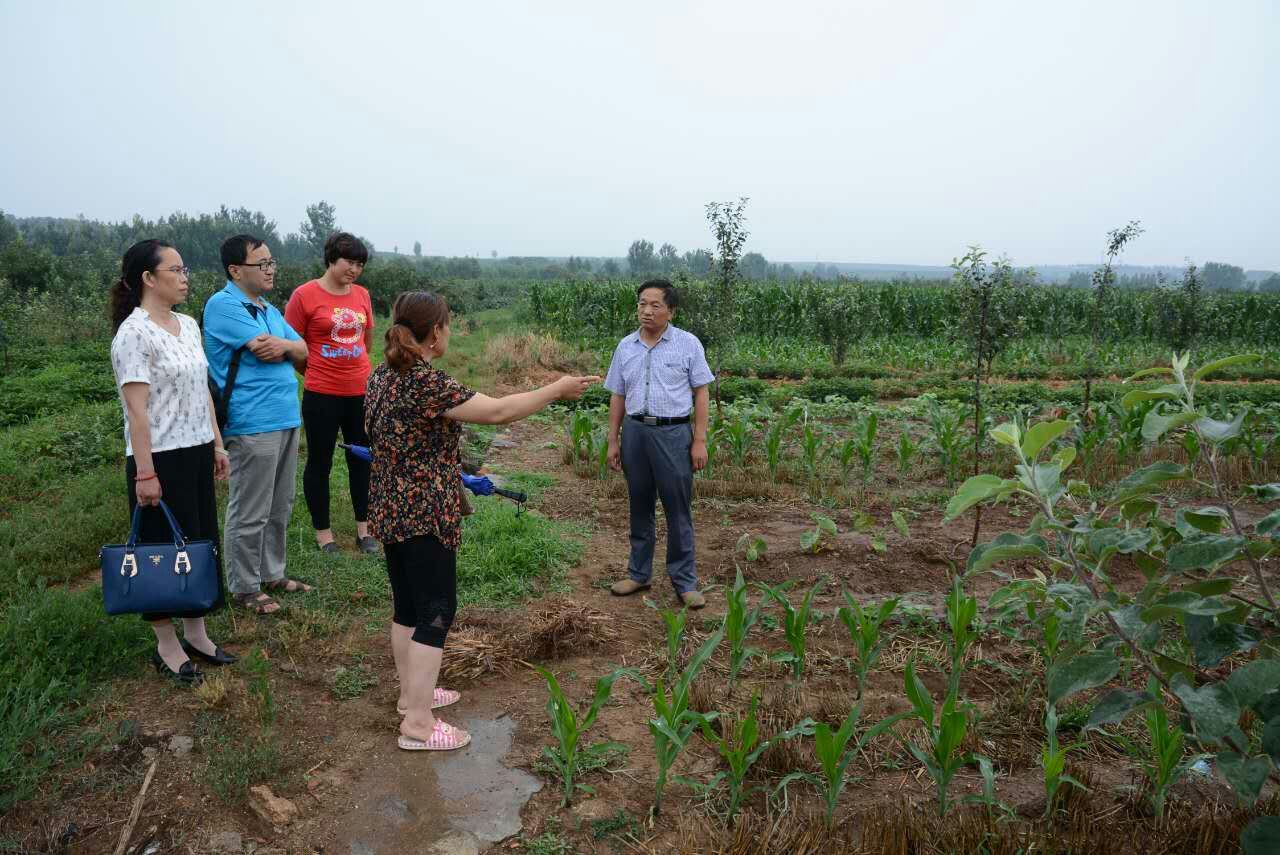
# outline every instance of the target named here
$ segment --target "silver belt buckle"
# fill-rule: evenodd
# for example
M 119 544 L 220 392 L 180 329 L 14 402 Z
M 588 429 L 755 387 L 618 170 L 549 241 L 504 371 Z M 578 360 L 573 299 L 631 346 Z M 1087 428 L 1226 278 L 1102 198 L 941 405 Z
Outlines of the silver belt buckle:
M 658 417 L 650 415 L 644 415 L 642 418 L 643 423 L 650 426 L 657 426 L 658 422 Z

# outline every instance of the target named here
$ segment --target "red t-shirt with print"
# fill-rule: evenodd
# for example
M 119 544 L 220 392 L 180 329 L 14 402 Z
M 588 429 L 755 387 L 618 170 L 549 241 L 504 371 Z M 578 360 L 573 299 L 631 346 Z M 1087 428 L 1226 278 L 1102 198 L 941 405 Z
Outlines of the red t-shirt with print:
M 339 396 L 359 396 L 364 394 L 371 367 L 367 342 L 373 330 L 373 314 L 368 290 L 355 284 L 347 295 L 337 296 L 326 291 L 318 280 L 311 280 L 298 287 L 291 295 L 284 314 L 285 320 L 307 342 L 308 358 L 304 382 L 304 389 L 318 393 Z

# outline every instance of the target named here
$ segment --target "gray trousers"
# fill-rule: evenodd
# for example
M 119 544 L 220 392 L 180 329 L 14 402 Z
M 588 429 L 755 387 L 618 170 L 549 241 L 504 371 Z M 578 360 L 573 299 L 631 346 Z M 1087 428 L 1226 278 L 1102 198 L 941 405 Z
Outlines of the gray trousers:
M 692 429 L 690 424 L 658 426 L 645 425 L 628 417 L 622 422 L 621 459 L 628 486 L 630 505 L 630 554 L 627 573 L 635 582 L 648 583 L 652 577 L 656 535 L 655 499 L 661 499 L 667 524 L 667 573 L 678 595 L 697 588 L 694 539 L 691 511 L 693 474 L 691 456 Z
M 224 564 L 227 576 L 227 586 L 232 594 L 257 593 L 262 584 L 284 578 L 285 571 L 287 531 L 297 491 L 296 476 L 299 441 L 299 428 L 255 434 L 227 437 L 225 443 L 230 459 L 230 487 L 224 527 Z

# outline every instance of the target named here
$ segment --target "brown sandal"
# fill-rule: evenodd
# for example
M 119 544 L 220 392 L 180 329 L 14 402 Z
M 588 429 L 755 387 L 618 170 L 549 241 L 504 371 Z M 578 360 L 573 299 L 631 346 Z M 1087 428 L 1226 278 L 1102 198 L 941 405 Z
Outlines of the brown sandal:
M 275 581 L 265 583 L 264 587 L 269 590 L 278 592 L 289 593 L 305 593 L 312 590 L 312 586 L 298 580 L 287 578 L 283 578 Z
M 280 607 L 276 601 L 264 592 L 258 592 L 232 595 L 233 602 L 238 606 L 254 612 L 258 615 L 269 615 L 279 611 Z

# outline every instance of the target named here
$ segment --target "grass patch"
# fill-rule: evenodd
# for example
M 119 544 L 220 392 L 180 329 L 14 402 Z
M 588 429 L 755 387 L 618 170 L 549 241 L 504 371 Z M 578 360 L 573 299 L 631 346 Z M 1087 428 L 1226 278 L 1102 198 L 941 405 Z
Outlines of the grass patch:
M 379 681 L 376 675 L 364 665 L 358 664 L 351 666 L 339 666 L 335 672 L 331 688 L 334 697 L 340 700 L 350 700 L 360 697 L 369 689 L 377 685 Z
M 72 592 L 38 586 L 10 602 L 0 614 L 0 728 L 0 813 L 35 794 L 46 775 L 59 764 L 77 762 L 101 737 L 95 730 L 82 728 L 88 713 L 87 705 L 97 687 L 114 678 L 136 673 L 145 658 L 141 655 L 151 634 L 145 623 L 135 618 L 104 619 L 99 589 Z
M 464 519 L 463 541 L 458 556 L 458 605 L 511 605 L 532 596 L 541 589 L 554 589 L 563 578 L 566 570 L 581 557 L 583 544 L 569 537 L 571 526 L 531 513 L 519 513 L 502 499 L 476 497 L 474 514 Z

